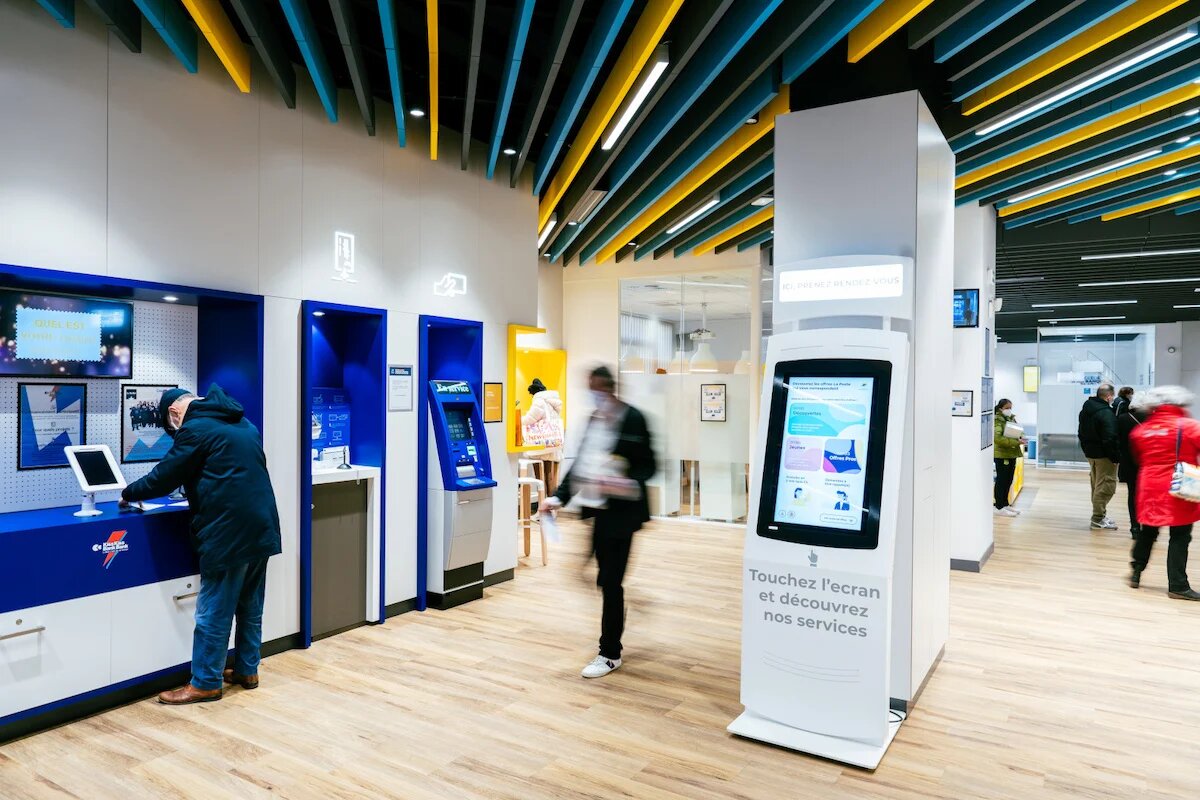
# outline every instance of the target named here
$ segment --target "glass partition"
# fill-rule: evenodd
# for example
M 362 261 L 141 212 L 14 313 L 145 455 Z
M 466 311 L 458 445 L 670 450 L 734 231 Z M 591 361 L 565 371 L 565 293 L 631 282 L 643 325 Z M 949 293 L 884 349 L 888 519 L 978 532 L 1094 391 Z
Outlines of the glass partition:
M 759 279 L 749 268 L 694 275 L 623 279 L 621 283 L 619 390 L 622 398 L 645 412 L 659 452 L 660 470 L 648 487 L 651 511 L 655 516 L 695 518 L 730 522 L 744 521 L 747 510 L 750 418 L 752 395 L 750 352 L 751 346 L 750 281 Z
M 1111 383 L 1118 389 L 1128 385 L 1139 391 L 1154 385 L 1154 326 L 1108 326 L 1110 327 L 1042 328 L 1038 331 L 1038 364 L 1040 368 L 1037 419 L 1038 440 L 1037 455 L 1039 465 L 1071 467 L 1087 463 L 1077 440 L 1079 412 L 1084 402 L 1093 395 L 1100 384 Z

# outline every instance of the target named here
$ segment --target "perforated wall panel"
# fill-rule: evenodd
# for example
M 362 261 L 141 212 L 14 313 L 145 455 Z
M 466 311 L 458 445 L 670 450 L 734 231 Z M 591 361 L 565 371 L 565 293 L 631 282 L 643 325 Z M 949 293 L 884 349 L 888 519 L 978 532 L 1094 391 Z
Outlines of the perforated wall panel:
M 107 444 L 119 461 L 121 451 L 120 408 L 120 387 L 124 384 L 175 384 L 201 393 L 208 387 L 197 387 L 197 308 L 190 306 L 179 306 L 163 303 L 134 302 L 132 377 L 128 380 L 96 379 L 81 381 L 87 384 L 86 444 Z M 21 471 L 17 470 L 18 382 L 52 382 L 41 378 L 0 378 L 0 513 L 73 505 L 82 499 L 79 487 L 70 467 Z M 131 482 L 145 475 L 154 464 L 121 464 L 126 480 Z M 116 500 L 116 492 L 96 497 L 98 501 Z

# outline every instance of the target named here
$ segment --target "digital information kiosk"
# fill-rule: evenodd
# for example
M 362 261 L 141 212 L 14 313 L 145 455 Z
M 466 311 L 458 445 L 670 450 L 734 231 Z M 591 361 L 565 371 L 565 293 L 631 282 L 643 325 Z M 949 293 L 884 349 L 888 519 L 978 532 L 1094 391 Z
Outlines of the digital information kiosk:
M 492 479 L 490 456 L 478 400 L 469 381 L 431 380 L 428 385 L 431 436 L 436 442 L 436 450 L 430 449 L 428 584 L 432 604 L 440 608 L 448 608 L 483 596 L 484 562 L 488 554 L 492 521 L 492 496 L 496 481 Z
M 84 495 L 80 510 L 73 514 L 77 517 L 99 516 L 103 513 L 96 508 L 95 494 L 99 492 L 123 490 L 126 486 L 125 478 L 118 467 L 111 451 L 107 445 L 77 445 L 64 448 L 64 452 Z

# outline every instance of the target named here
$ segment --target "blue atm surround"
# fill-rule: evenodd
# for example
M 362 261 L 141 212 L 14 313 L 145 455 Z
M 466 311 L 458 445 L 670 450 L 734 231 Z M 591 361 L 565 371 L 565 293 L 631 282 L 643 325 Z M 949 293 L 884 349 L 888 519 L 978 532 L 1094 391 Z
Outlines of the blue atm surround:
M 181 578 L 199 572 L 189 536 L 189 514 L 183 509 L 166 506 L 140 514 L 118 514 L 115 503 L 100 503 L 100 517 L 74 518 L 76 506 L 0 514 L 0 614 Z M 213 383 L 218 383 L 244 406 L 246 419 L 263 429 L 264 302 L 261 296 L 169 284 L 0 264 L 0 286 L 35 292 L 69 294 L 129 301 L 164 302 L 165 296 L 175 296 L 178 304 L 197 307 L 197 387 L 186 387 L 202 393 Z M 160 670 L 0 718 L 0 741 L 137 698 L 182 680 L 188 665 L 163 664 Z M 108 548 L 114 555 L 108 560 L 104 544 L 111 541 L 121 545 Z
M 431 380 L 428 386 L 431 419 L 438 450 L 444 489 L 455 491 L 465 491 L 495 487 L 497 482 L 491 477 L 491 460 L 478 401 L 468 381 Z M 458 470 L 469 468 L 475 473 L 472 477 L 459 474 Z

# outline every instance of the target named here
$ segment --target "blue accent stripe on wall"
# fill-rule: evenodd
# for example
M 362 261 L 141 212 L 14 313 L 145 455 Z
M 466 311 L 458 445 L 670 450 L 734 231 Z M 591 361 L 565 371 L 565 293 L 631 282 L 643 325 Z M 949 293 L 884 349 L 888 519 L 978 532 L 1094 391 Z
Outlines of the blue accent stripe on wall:
M 683 151 L 676 156 L 665 170 L 590 243 L 581 252 L 581 261 L 591 258 L 623 231 L 626 226 L 662 197 L 730 136 L 744 125 L 746 119 L 756 113 L 769 103 L 778 91 L 774 70 L 768 69 L 758 76 L 746 90 Z
M 496 113 L 494 117 L 486 174 L 488 181 L 493 179 L 505 132 L 535 5 L 535 0 L 519 0 L 515 14 L 501 81 Z
M 37 0 L 40 6 L 45 10 L 61 25 L 66 28 L 75 28 L 75 11 L 74 0 Z
M 568 135 L 578 116 L 585 109 L 585 101 L 599 74 L 621 28 L 633 5 L 633 0 L 606 0 L 598 16 L 554 121 L 548 131 L 546 141 L 541 151 L 535 174 L 534 195 L 540 194 L 550 175 Z
M 936 63 L 942 63 L 982 37 L 1034 2 L 1034 0 L 988 0 L 952 25 L 948 30 L 937 36 L 934 42 L 934 59 Z
M 1088 0 L 1080 5 L 1057 18 L 1010 47 L 985 61 L 977 68 L 951 83 L 953 99 L 958 102 L 1005 76 L 1133 3 L 1136 0 Z
M 196 74 L 198 67 L 196 30 L 177 0 L 134 0 L 135 4 L 188 72 Z
M 608 192 L 595 209 L 599 210 L 632 175 L 712 82 L 764 24 L 773 12 L 782 4 L 782 0 L 742 0 L 723 16 L 715 29 L 705 40 L 680 77 L 673 84 L 665 96 L 658 102 L 613 163 L 608 172 Z
M 332 122 L 338 122 L 338 104 L 337 91 L 328 62 L 323 51 L 305 0 L 279 0 L 282 8 L 328 118 Z
M 400 147 L 406 147 L 406 107 L 404 99 L 398 40 L 398 25 L 394 0 L 377 0 L 382 30 L 395 118 L 397 129 L 398 143 Z

